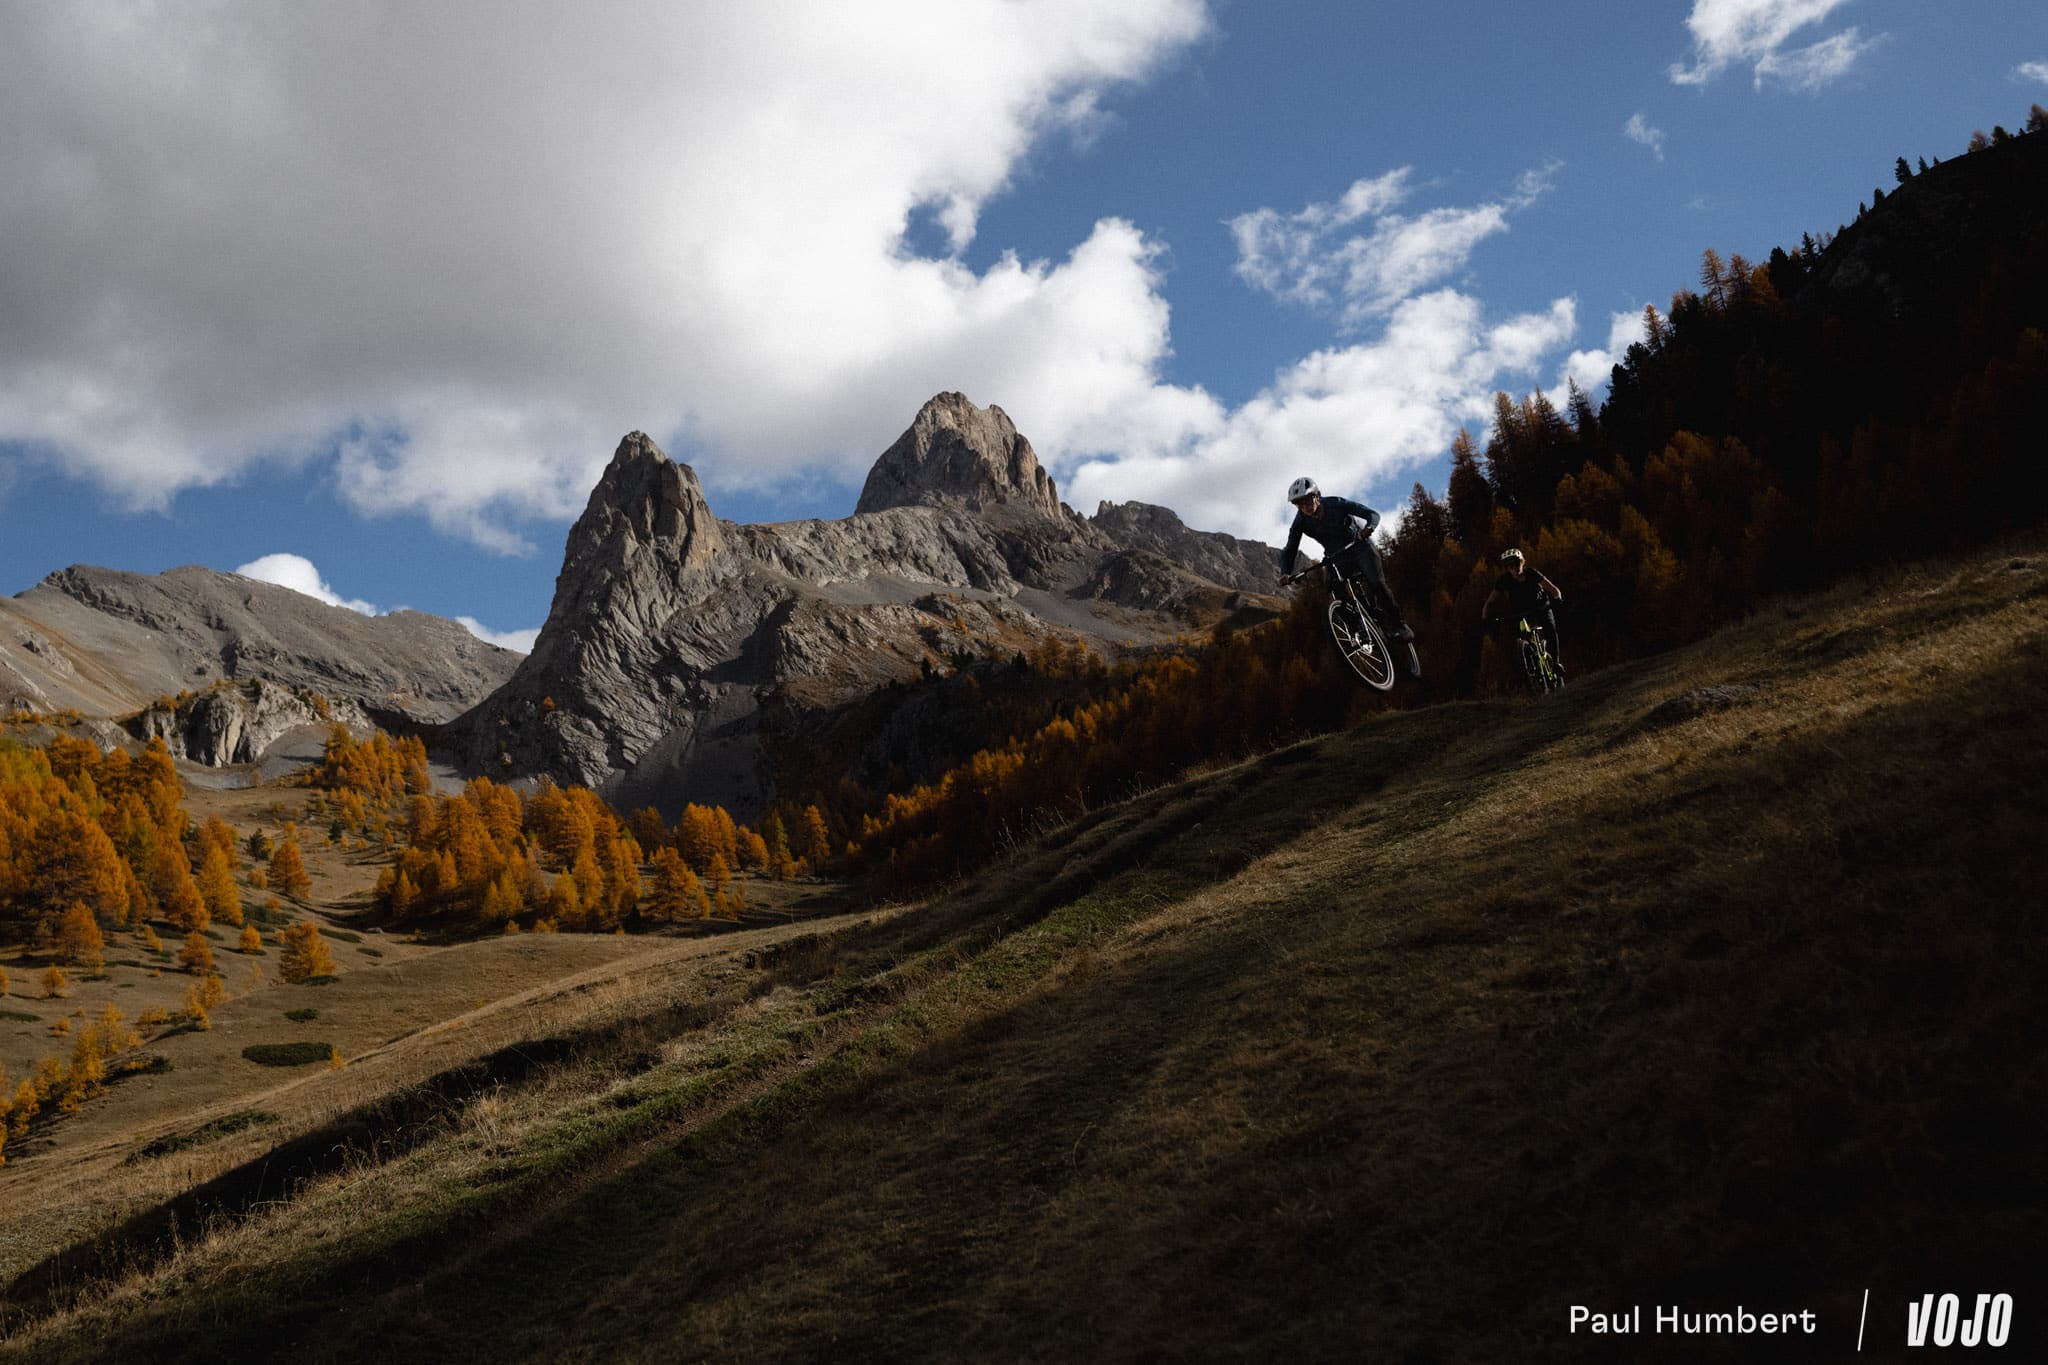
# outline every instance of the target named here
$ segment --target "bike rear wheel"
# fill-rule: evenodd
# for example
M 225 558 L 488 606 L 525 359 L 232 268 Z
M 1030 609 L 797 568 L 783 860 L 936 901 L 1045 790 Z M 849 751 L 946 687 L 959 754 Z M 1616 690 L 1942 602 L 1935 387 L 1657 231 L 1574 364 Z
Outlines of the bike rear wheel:
M 1549 689 L 1543 668 L 1534 643 L 1525 637 L 1518 641 L 1518 654 L 1523 681 L 1530 696 L 1539 697 L 1545 694 Z
M 1396 679 L 1396 668 L 1386 640 L 1375 622 L 1346 596 L 1332 598 L 1328 608 L 1329 629 L 1340 652 L 1362 681 L 1377 690 L 1386 691 L 1391 689 Z

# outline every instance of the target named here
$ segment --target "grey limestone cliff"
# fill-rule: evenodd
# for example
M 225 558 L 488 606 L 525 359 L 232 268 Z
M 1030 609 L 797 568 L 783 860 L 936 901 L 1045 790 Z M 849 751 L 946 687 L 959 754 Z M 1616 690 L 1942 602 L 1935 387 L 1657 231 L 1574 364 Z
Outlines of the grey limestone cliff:
M 948 392 L 932 399 L 871 470 L 856 513 L 844 519 L 741 526 L 714 517 L 694 470 L 670 460 L 641 432 L 623 439 L 570 534 L 548 619 L 532 652 L 502 689 L 448 727 L 443 738 L 454 759 L 472 769 L 511 779 L 538 774 L 593 786 L 624 803 L 712 800 L 746 811 L 768 795 L 762 728 L 776 707 L 831 707 L 959 655 L 1008 657 L 1056 632 L 1114 644 L 1144 644 L 1184 634 L 1194 613 L 1227 614 L 1230 592 L 1155 557 L 1104 572 L 1123 550 L 1109 535 L 1060 504 L 1054 484 L 1006 415 Z
M 1071 516 L 1059 502 L 1054 482 L 1038 462 L 1032 448 L 1000 407 L 978 408 L 962 394 L 947 391 L 928 401 L 903 435 L 877 459 L 866 480 L 856 508 L 857 513 L 879 512 L 892 508 L 955 503 L 975 510 L 1009 502 L 1051 517 Z
M 140 739 L 162 737 L 175 755 L 211 767 L 260 762 L 280 739 L 296 736 L 315 743 L 336 723 L 363 737 L 374 728 L 369 716 L 353 701 L 332 702 L 320 695 L 284 687 L 259 677 L 240 682 L 215 684 L 203 691 L 152 704 L 127 722 Z
M 1276 548 L 1219 532 L 1192 531 L 1172 509 L 1136 501 L 1121 504 L 1104 501 L 1090 520 L 1094 528 L 1120 547 L 1151 552 L 1179 564 L 1214 583 L 1248 592 L 1267 593 L 1274 591 L 1279 572 Z
M 203 691 L 220 679 L 262 679 L 354 706 L 392 723 L 429 724 L 451 719 L 507 680 L 520 656 L 476 639 L 460 623 L 416 611 L 369 618 L 275 585 L 192 565 L 153 575 L 74 565 L 52 574 L 26 593 L 0 600 L 0 707 L 40 711 L 74 709 L 87 716 L 118 717 L 141 711 L 160 697 Z M 207 729 L 192 736 L 199 754 L 221 753 L 221 733 Z M 231 749 L 247 748 L 239 734 Z M 225 711 L 214 720 L 230 725 Z

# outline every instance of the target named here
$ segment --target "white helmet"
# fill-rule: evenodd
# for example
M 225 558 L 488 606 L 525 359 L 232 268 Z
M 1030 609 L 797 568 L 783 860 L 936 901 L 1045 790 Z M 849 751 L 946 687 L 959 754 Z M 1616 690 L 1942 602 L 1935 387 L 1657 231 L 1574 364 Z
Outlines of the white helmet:
M 1287 499 L 1291 504 L 1311 495 L 1320 496 L 1320 490 L 1315 481 L 1307 477 L 1299 477 L 1290 484 L 1287 495 Z
M 1519 563 L 1525 559 L 1524 553 L 1518 548 L 1509 548 L 1502 553 L 1500 560 L 1504 563 Z

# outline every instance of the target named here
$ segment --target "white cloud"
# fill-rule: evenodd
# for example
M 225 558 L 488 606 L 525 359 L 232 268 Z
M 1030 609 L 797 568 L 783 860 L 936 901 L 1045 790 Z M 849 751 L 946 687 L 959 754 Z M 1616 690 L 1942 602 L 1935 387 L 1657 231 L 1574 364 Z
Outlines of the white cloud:
M 1605 347 L 1573 351 L 1566 360 L 1555 387 L 1562 390 L 1567 379 L 1576 382 L 1581 390 L 1590 395 L 1610 381 L 1612 368 L 1621 361 L 1629 346 L 1647 339 L 1646 320 L 1641 309 L 1611 313 L 1609 336 Z
M 1861 39 L 1858 28 L 1852 27 L 1831 37 L 1788 53 L 1767 55 L 1756 63 L 1756 83 L 1759 87 L 1767 76 L 1780 79 L 1795 90 L 1811 92 L 1830 84 L 1848 72 L 1857 60 L 1875 46 L 1880 39 Z
M 2048 61 L 2029 61 L 2019 64 L 2014 71 L 2015 76 L 2022 79 L 2044 83 L 2048 83 Z
M 471 22 L 442 7 L 351 5 L 138 6 L 87 1 L 11 11 L 0 63 L 0 437 L 143 507 L 267 462 L 306 464 L 340 444 L 339 489 L 364 511 L 422 511 L 443 528 L 509 550 L 518 517 L 572 517 L 621 432 L 642 427 L 698 464 L 714 489 L 802 467 L 855 476 L 932 392 L 958 387 L 1036 414 L 1047 440 L 1105 406 L 1143 397 L 1168 345 L 1153 242 L 1110 219 L 1058 261 L 1003 259 L 985 271 L 912 253 L 904 234 L 914 215 L 932 214 L 957 253 L 1032 147 L 1051 135 L 1084 140 L 1104 126 L 1104 97 L 1148 75 L 1207 31 L 1203 1 L 897 0 L 892 5 L 616 6 L 598 23 L 575 7 L 524 0 Z
M 378 615 L 377 609 L 367 601 L 344 598 L 329 585 L 311 561 L 299 555 L 287 553 L 273 553 L 241 565 L 232 571 L 238 575 L 281 586 L 331 605 L 344 608 L 366 616 Z
M 1446 288 L 1398 303 L 1377 340 L 1318 352 L 1285 369 L 1271 386 L 1234 411 L 1200 390 L 1157 388 L 1152 403 L 1077 435 L 1077 441 L 1120 456 L 1083 462 L 1066 483 L 1075 506 L 1089 508 L 1099 499 L 1145 501 L 1172 506 L 1192 525 L 1278 543 L 1291 516 L 1282 495 L 1291 478 L 1307 472 L 1327 490 L 1371 501 L 1383 510 L 1405 501 L 1407 472 L 1445 452 L 1460 423 L 1488 418 L 1493 394 L 1505 379 L 1533 377 L 1543 358 L 1570 340 L 1576 323 L 1573 303 L 1561 298 L 1545 311 L 1487 325 L 1477 299 Z
M 1410 167 L 1355 182 L 1338 201 L 1311 204 L 1289 215 L 1264 207 L 1234 218 L 1229 225 L 1238 246 L 1237 274 L 1247 282 L 1280 298 L 1314 306 L 1341 301 L 1340 318 L 1349 327 L 1389 313 L 1401 302 L 1463 270 L 1478 242 L 1508 229 L 1508 213 L 1528 206 L 1547 189 L 1559 166 L 1555 163 L 1522 176 L 1509 197 L 1468 208 L 1437 208 L 1409 217 L 1392 211 L 1410 197 Z M 1344 232 L 1369 219 L 1361 232 Z
M 1813 91 L 1843 75 L 1884 36 L 1864 40 L 1853 27 L 1801 48 L 1785 49 L 1793 34 L 1823 20 L 1850 0 L 1695 0 L 1686 23 L 1695 43 L 1694 65 L 1674 64 L 1667 71 L 1674 84 L 1703 85 L 1731 65 L 1751 65 L 1756 86 L 1760 89 L 1767 77 L 1779 79 L 1796 89 Z
M 530 654 L 539 633 L 539 628 L 508 631 L 492 631 L 474 618 L 466 615 L 455 617 L 456 621 L 480 640 L 518 653 Z
M 1662 130 L 1649 124 L 1642 112 L 1635 112 L 1625 123 L 1623 131 L 1626 137 L 1649 148 L 1660 162 L 1664 160 L 1663 146 L 1665 134 Z
M 1494 388 L 1531 382 L 1573 338 L 1573 302 L 1499 321 L 1446 282 L 1546 188 L 1551 166 L 1484 204 L 1402 211 L 1416 192 L 1407 169 L 1360 181 L 1333 203 L 1239 218 L 1246 279 L 1281 296 L 1329 304 L 1365 335 L 1298 360 L 1241 408 L 1159 379 L 1171 347 L 1161 243 L 1110 217 L 1055 260 L 1003 256 L 979 272 L 960 259 L 990 201 L 1045 138 L 1098 136 L 1118 88 L 1148 76 L 1207 31 L 1202 0 L 895 0 L 891 7 L 806 4 L 608 8 L 606 22 L 530 0 L 496 6 L 482 29 L 432 7 L 250 5 L 198 10 L 88 3 L 20 10 L 0 54 L 0 435 L 142 507 L 266 462 L 311 465 L 365 512 L 422 512 L 443 529 L 510 552 L 519 518 L 572 518 L 621 433 L 645 428 L 719 490 L 809 471 L 855 479 L 931 393 L 954 388 L 1011 411 L 1079 506 L 1133 497 L 1174 505 L 1194 525 L 1274 538 L 1285 528 L 1284 483 L 1309 468 L 1330 487 L 1400 503 L 1405 472 L 1441 454 L 1461 421 L 1484 422 Z M 919 257 L 906 230 L 935 221 L 955 255 Z M 344 602 L 302 558 L 297 589 Z M 531 636 L 463 621 L 479 637 L 526 648 Z

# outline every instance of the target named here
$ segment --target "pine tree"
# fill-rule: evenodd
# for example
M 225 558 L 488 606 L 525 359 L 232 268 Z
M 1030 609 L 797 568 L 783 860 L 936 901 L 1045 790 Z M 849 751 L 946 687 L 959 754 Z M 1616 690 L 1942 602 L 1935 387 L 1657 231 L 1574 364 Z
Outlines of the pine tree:
M 767 865 L 771 876 L 778 880 L 787 880 L 793 871 L 793 859 L 786 830 L 778 811 L 771 810 L 764 827 L 763 834 L 767 851 Z
M 189 930 L 204 929 L 210 922 L 210 912 L 199 886 L 187 869 L 174 875 L 170 891 L 165 900 L 165 913 L 176 926 Z
M 301 853 L 296 838 L 289 838 L 280 842 L 271 856 L 268 877 L 269 885 L 293 898 L 302 899 L 311 891 L 310 878 L 305 870 Z
M 91 911 L 82 904 L 74 903 L 63 914 L 58 934 L 58 951 L 66 960 L 90 973 L 98 973 L 104 965 L 104 938 Z
M 708 869 L 714 856 L 720 851 L 721 833 L 716 816 L 711 808 L 689 803 L 677 823 L 675 839 L 679 852 L 692 869 L 700 873 Z
M 1651 353 L 1662 350 L 1668 340 L 1669 330 L 1665 321 L 1657 312 L 1653 305 L 1646 305 L 1644 310 L 1645 332 L 1645 339 L 1643 343 Z
M 418 904 L 419 892 L 407 871 L 399 870 L 392 886 L 389 899 L 389 911 L 393 919 L 403 919 Z
M 81 902 L 112 920 L 128 899 L 120 854 L 104 830 L 76 810 L 62 809 L 53 811 L 35 824 L 33 839 L 22 854 L 21 879 L 26 891 L 52 920 L 73 902 Z
M 1454 441 L 1447 494 L 1452 533 L 1461 544 L 1473 549 L 1481 544 L 1493 510 L 1492 490 L 1479 466 L 1479 456 L 1469 433 L 1461 427 Z
M 207 841 L 197 882 L 199 890 L 212 917 L 230 925 L 241 925 L 242 915 L 238 893 L 235 886 L 231 842 L 226 846 L 214 841 Z
M 548 918 L 563 927 L 574 928 L 582 920 L 583 904 L 579 886 L 572 872 L 563 872 L 555 877 L 547 892 L 546 909 Z
M 750 829 L 743 828 L 738 831 L 737 846 L 737 863 L 743 869 L 765 871 L 768 865 L 768 854 L 766 842 L 760 834 Z
M 816 804 L 809 804 L 804 810 L 801 818 L 802 826 L 800 833 L 801 856 L 815 870 L 822 869 L 831 856 L 831 844 L 830 833 L 822 813 Z
M 331 953 L 316 924 L 309 921 L 302 921 L 288 927 L 282 934 L 283 946 L 278 967 L 280 975 L 286 982 L 295 983 L 314 977 L 333 975 L 336 968 Z
M 1707 302 L 1718 308 L 1726 302 L 1727 273 L 1718 252 L 1711 247 L 1704 249 L 1699 277 L 1702 291 Z
M 31 1079 L 24 1077 L 16 1087 L 7 1117 L 11 1134 L 17 1138 L 22 1137 L 40 1110 L 41 1100 L 37 1087 Z
M 214 957 L 209 943 L 203 934 L 195 930 L 188 935 L 177 958 L 179 969 L 195 975 L 212 972 L 214 968 Z
M 245 954 L 258 955 L 263 952 L 263 942 L 261 933 L 254 924 L 244 924 L 239 939 L 239 951 Z
M 685 878 L 695 880 L 673 846 L 663 846 L 656 849 L 651 859 L 653 878 L 642 907 L 648 918 L 669 923 L 681 917 L 685 903 Z
M 643 807 L 633 812 L 627 823 L 629 831 L 644 850 L 653 850 L 671 841 L 671 836 L 659 812 L 651 807 Z
M 106 1057 L 109 1051 L 108 1041 L 99 1026 L 89 1025 L 80 1030 L 74 1044 L 64 1092 L 58 1107 L 61 1112 L 72 1112 L 85 1100 L 94 1098 L 103 1093 L 106 1073 Z

